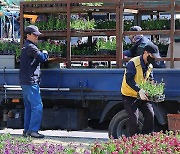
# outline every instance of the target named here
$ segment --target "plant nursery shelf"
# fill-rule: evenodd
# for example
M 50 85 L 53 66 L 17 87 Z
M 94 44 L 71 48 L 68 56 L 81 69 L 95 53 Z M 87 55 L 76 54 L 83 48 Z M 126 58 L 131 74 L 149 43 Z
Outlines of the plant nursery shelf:
M 106 11 L 111 12 L 115 12 L 116 6 L 114 5 L 110 6 L 112 7 L 106 6 L 77 6 L 79 7 L 75 6 L 71 7 L 71 13 L 75 13 L 82 12 L 80 13 L 95 12 L 108 12 Z
M 82 55 L 72 55 L 71 57 L 71 61 L 115 61 L 116 59 L 116 57 L 114 56 L 109 55 L 99 56 L 95 55 L 97 56 L 93 55 L 95 56 L 91 55 L 93 56 L 89 55 L 84 56 Z M 49 57 L 48 62 L 67 62 L 67 59 L 62 57 L 52 57 L 54 58 L 50 58 Z
M 170 34 L 170 30 L 150 30 L 146 31 L 124 31 L 123 35 L 125 36 L 134 35 L 140 34 L 149 35 L 169 35 Z
M 40 37 L 45 40 L 48 38 L 53 39 L 62 39 L 66 40 L 67 49 L 66 52 L 66 58 L 58 57 L 52 58 L 48 60 L 51 61 L 67 62 L 67 67 L 71 67 L 71 61 L 116 61 L 117 68 L 121 68 L 123 65 L 123 61 L 127 61 L 128 59 L 122 59 L 123 45 L 123 37 L 125 36 L 142 34 L 147 35 L 166 35 L 170 37 L 170 42 L 174 41 L 174 35 L 180 35 L 180 30 L 175 30 L 174 27 L 177 27 L 177 23 L 175 21 L 174 15 L 176 12 L 180 12 L 180 4 L 179 0 L 122 0 L 91 0 L 93 1 L 85 0 L 55 0 L 51 1 L 43 1 L 21 2 L 20 5 L 20 16 L 21 28 L 21 47 L 24 40 L 24 19 L 23 14 L 46 14 L 47 16 L 51 14 L 56 17 L 58 13 L 67 20 L 67 29 L 61 30 L 58 29 L 54 30 L 40 30 L 44 34 Z M 71 55 L 71 37 L 86 37 L 84 36 L 116 36 L 117 41 L 116 44 L 116 49 L 118 52 L 114 55 L 80 55 L 82 56 L 75 55 Z M 170 28 L 167 30 L 161 30 L 163 28 L 158 28 L 159 30 L 154 30 L 132 31 L 123 31 L 124 23 L 123 16 L 125 12 L 133 13 L 138 20 L 137 14 L 141 16 L 142 15 L 157 15 L 161 12 L 166 12 L 171 15 Z M 106 29 L 84 30 L 71 29 L 70 23 L 72 14 L 80 14 L 87 14 L 91 18 L 93 14 L 102 14 L 106 13 L 106 16 L 110 15 L 109 13 L 116 13 L 116 24 L 112 26 L 116 28 L 112 29 Z M 171 62 L 171 68 L 175 67 L 173 62 L 179 60 L 179 57 L 173 58 L 174 46 L 172 42 L 170 45 L 172 52 L 170 59 L 164 57 L 157 60 L 165 60 Z M 91 7 L 91 3 L 95 3 L 96 2 L 102 2 L 102 6 L 96 5 Z M 82 4 L 86 2 L 88 4 Z M 89 37 L 89 41 L 91 38 Z
M 24 8 L 24 12 L 27 14 L 44 14 L 59 13 L 66 13 L 67 11 L 66 7 L 61 6 L 63 7 L 59 7 L 53 6 L 55 7 L 50 7 L 38 8 L 34 8 L 32 7 L 28 8 Z
M 72 61 L 116 61 L 116 56 L 114 55 L 72 55 L 71 58 Z M 48 61 L 49 62 L 66 62 L 67 60 L 66 58 L 62 57 L 51 57 L 53 58 L 49 58 Z M 169 58 L 162 57 L 164 58 L 158 58 L 158 60 L 164 61 L 168 61 L 172 60 Z M 124 63 L 126 60 L 126 62 L 130 60 L 130 58 L 123 58 Z M 174 61 L 179 61 L 180 59 L 180 58 L 174 58 Z
M 180 35 L 180 30 L 176 30 L 175 33 L 175 35 Z
M 66 58 L 62 57 L 52 57 L 48 59 L 48 62 L 66 62 L 68 60 Z
M 85 36 L 115 36 L 116 34 L 116 33 L 115 29 L 110 29 L 102 30 L 98 29 L 96 30 L 71 30 L 71 35 L 72 37 Z M 67 31 L 65 30 L 41 30 L 41 33 L 44 34 L 40 37 L 66 37 L 67 35 Z
M 154 5 L 148 5 L 150 6 L 141 4 L 139 5 L 125 5 L 125 7 L 123 8 L 128 9 L 134 9 L 135 10 L 136 9 L 140 11 L 141 10 L 147 10 L 145 11 L 150 10 L 153 11 L 151 10 L 162 11 L 170 11 L 171 8 L 170 5 L 160 5 L 162 6 Z
M 40 30 L 40 32 L 44 35 L 39 36 L 42 37 L 66 37 L 67 35 L 67 31 L 65 30 Z
M 24 12 L 26 13 L 30 13 L 30 14 L 34 13 L 35 14 L 39 14 L 44 13 L 42 14 L 57 13 L 66 13 L 67 11 L 67 5 L 63 3 L 59 4 L 49 5 L 45 4 L 43 5 L 38 4 L 40 5 L 34 5 L 36 4 L 29 6 L 31 7 L 24 7 Z M 73 13 L 77 13 L 82 12 L 80 13 L 97 12 L 115 12 L 116 6 L 115 4 L 110 6 L 109 5 L 95 6 L 85 6 L 77 4 L 78 5 L 74 4 L 71 4 L 70 12 Z
M 90 56 L 90 55 L 85 56 L 79 55 L 80 56 L 76 55 L 72 55 L 71 60 L 74 61 L 115 61 L 116 59 L 116 57 L 115 56 L 107 55 L 102 56 L 104 55 L 100 55 L 98 56 L 99 55 L 94 56 L 96 55 L 92 56 L 94 55 Z
M 85 36 L 115 36 L 116 34 L 116 30 L 114 29 L 96 29 L 94 30 L 71 30 L 71 35 L 72 37 Z M 150 35 L 168 35 L 170 34 L 170 30 L 151 30 L 147 31 L 124 31 L 123 34 L 125 36 L 129 36 L 131 34 L 135 35 L 139 34 Z M 40 37 L 66 37 L 67 35 L 67 31 L 65 30 L 41 30 L 41 33 L 44 34 Z M 180 35 L 180 30 L 176 30 L 174 34 L 176 35 Z
M 71 36 L 115 36 L 116 34 L 116 30 L 114 29 L 97 29 L 95 30 L 71 30 Z

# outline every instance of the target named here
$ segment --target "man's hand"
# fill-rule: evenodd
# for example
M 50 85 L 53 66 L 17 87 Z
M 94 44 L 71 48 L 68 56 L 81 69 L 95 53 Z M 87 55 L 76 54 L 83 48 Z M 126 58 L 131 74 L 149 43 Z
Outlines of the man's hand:
M 139 90 L 139 95 L 141 100 L 145 100 L 148 101 L 148 98 L 145 91 L 142 89 Z
M 46 50 L 42 50 L 42 53 L 48 54 L 48 52 Z

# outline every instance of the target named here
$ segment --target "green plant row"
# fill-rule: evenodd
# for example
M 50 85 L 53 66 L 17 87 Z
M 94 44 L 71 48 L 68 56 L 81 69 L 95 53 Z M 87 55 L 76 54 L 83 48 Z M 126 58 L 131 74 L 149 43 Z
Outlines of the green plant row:
M 93 18 L 92 20 L 86 19 L 82 18 L 84 19 L 71 19 L 71 24 L 70 22 L 71 29 L 84 30 L 101 29 L 115 29 L 116 27 L 116 21 L 114 20 L 96 20 L 96 22 Z M 39 21 L 34 24 L 39 27 L 40 30 L 66 30 L 67 28 L 67 20 L 65 19 L 60 19 L 57 17 L 53 17 L 55 16 L 50 15 L 47 22 L 43 21 Z M 124 25 L 125 30 L 129 30 L 132 25 L 133 27 L 133 21 L 131 20 L 125 20 L 124 23 L 125 27 Z M 25 22 L 25 26 L 27 26 L 31 23 Z
M 95 20 L 93 19 L 91 20 L 83 18 L 78 18 L 80 19 L 71 19 L 71 24 L 70 22 L 71 28 L 72 29 L 82 30 L 101 29 L 115 29 L 116 27 L 116 22 L 114 19 L 108 20 Z M 66 18 L 59 19 L 59 17 L 57 16 L 50 15 L 47 17 L 47 21 L 39 21 L 35 22 L 35 25 L 39 27 L 40 30 L 66 30 L 67 28 L 67 22 Z M 170 29 L 170 19 L 169 19 L 163 18 L 165 19 L 151 19 L 143 20 L 141 21 L 141 25 L 143 30 L 166 30 Z M 124 30 L 127 31 L 134 25 L 134 21 L 133 19 L 131 20 L 124 20 Z M 176 19 L 175 22 L 175 27 L 176 29 L 180 29 L 180 19 Z M 26 21 L 25 24 L 26 26 L 30 24 Z
M 93 18 L 92 20 L 86 19 L 88 20 L 84 19 L 79 19 L 75 20 L 71 20 L 71 24 L 70 25 L 72 29 L 81 30 L 91 29 L 95 29 L 95 21 Z
M 0 42 L 0 54 L 3 55 L 15 55 L 17 57 L 21 56 L 20 55 L 20 44 L 15 42 Z
M 109 40 L 105 41 L 104 39 L 98 39 L 96 43 L 92 46 L 90 46 L 86 43 L 82 44 L 79 46 L 72 46 L 71 50 L 71 54 L 74 55 L 103 55 L 101 54 L 115 55 L 116 51 L 116 39 Z M 45 42 L 39 42 L 38 44 L 38 48 L 41 50 L 47 50 L 51 55 L 52 56 L 60 56 L 65 57 L 67 48 L 65 44 L 63 43 L 58 43 L 51 41 L 53 42 L 47 41 L 43 41 Z M 8 55 L 12 54 L 19 58 L 20 54 L 20 44 L 15 42 L 0 42 L 0 54 L 3 55 Z M 161 53 L 163 53 L 167 54 L 168 44 L 159 43 L 157 44 L 159 48 Z M 129 44 L 124 41 L 123 44 L 123 50 L 127 50 L 131 48 L 132 44 Z
M 66 48 L 65 44 L 62 44 L 54 42 L 48 42 L 44 41 L 46 42 L 39 42 L 37 45 L 40 50 L 44 50 L 48 51 L 50 57 L 65 57 L 66 53 Z

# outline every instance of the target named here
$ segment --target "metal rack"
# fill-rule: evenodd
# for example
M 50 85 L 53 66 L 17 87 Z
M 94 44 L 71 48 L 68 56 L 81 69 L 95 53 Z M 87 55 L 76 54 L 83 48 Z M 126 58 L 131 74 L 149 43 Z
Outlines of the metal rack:
M 128 59 L 122 59 L 123 45 L 123 37 L 127 35 L 134 34 L 162 35 L 170 35 L 170 47 L 171 53 L 169 58 L 162 58 L 157 60 L 163 60 L 171 62 L 171 68 L 175 67 L 174 66 L 174 61 L 180 61 L 180 58 L 174 57 L 174 35 L 180 35 L 180 30 L 175 30 L 175 16 L 174 18 L 175 12 L 180 11 L 180 0 L 170 0 L 172 1 L 166 0 L 111 0 L 109 3 L 109 0 L 91 0 L 91 2 L 103 2 L 103 6 L 82 6 L 81 3 L 89 3 L 89 0 L 61 0 L 57 1 L 55 0 L 53 1 L 41 1 L 25 2 L 21 2 L 20 7 L 20 20 L 21 26 L 20 24 L 21 30 L 21 46 L 23 42 L 24 27 L 23 16 L 24 13 L 29 14 L 35 14 L 62 13 L 66 14 L 67 18 L 67 30 L 63 31 L 41 31 L 44 35 L 43 37 L 67 37 L 67 53 L 66 58 L 56 59 L 56 58 L 51 60 L 67 61 L 68 67 L 70 67 L 71 61 L 77 60 L 80 61 L 94 61 L 92 60 L 101 61 L 105 60 L 112 61 L 116 61 L 117 68 L 121 68 L 123 61 L 127 61 Z M 71 46 L 70 41 L 73 36 L 116 36 L 116 56 L 71 56 Z M 144 14 L 148 13 L 152 14 L 156 12 L 168 12 L 171 16 L 171 28 L 168 30 L 156 30 L 136 32 L 124 31 L 123 28 L 123 16 L 124 12 L 133 12 L 133 11 L 137 13 L 136 18 Z M 70 25 L 71 14 L 79 12 L 83 13 L 94 12 L 112 12 L 116 14 L 116 29 L 108 30 L 80 30 L 82 31 L 71 30 Z

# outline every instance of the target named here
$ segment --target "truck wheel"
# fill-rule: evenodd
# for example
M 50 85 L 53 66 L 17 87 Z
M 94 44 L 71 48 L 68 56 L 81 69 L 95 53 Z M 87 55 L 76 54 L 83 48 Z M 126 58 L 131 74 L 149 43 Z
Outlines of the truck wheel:
M 127 113 L 126 114 L 125 110 L 121 110 L 123 111 L 118 112 L 112 119 L 110 123 L 108 133 L 110 139 L 112 137 L 116 139 L 123 135 L 128 136 L 126 137 L 130 136 L 129 132 L 129 128 L 128 123 L 129 119 Z M 141 131 L 143 124 L 143 118 L 142 114 L 140 114 L 139 119 L 139 127 Z

